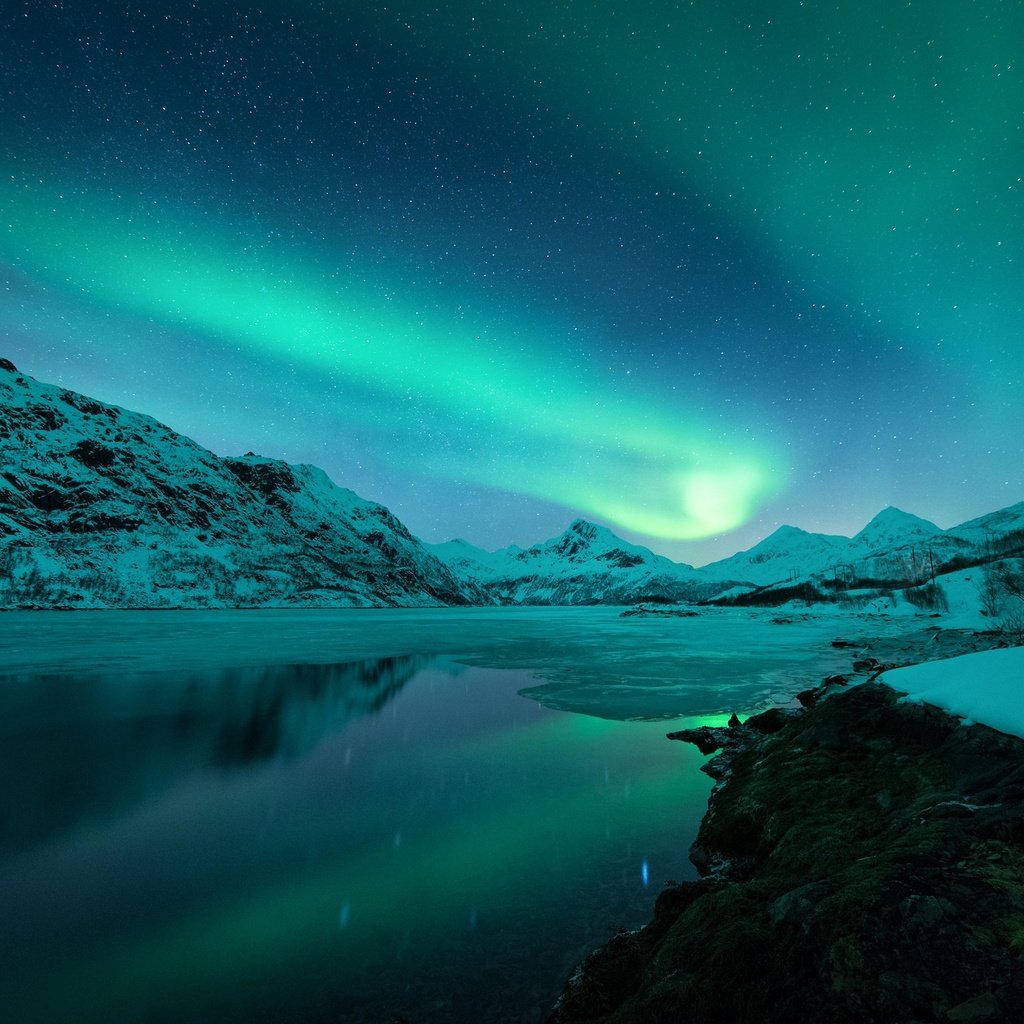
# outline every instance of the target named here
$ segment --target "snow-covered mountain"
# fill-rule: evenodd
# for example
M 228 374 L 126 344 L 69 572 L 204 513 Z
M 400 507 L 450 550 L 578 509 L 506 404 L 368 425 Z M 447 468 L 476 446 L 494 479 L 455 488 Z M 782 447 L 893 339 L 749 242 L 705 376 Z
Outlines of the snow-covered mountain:
M 985 550 L 994 547 L 998 548 L 1001 543 L 1024 531 L 1024 501 L 966 522 L 948 530 L 946 534 L 956 538 L 965 544 L 970 544 Z
M 699 570 L 717 576 L 742 580 L 759 587 L 784 586 L 815 579 L 845 580 L 916 581 L 929 577 L 955 558 L 976 555 L 981 552 L 985 537 L 1004 536 L 1014 528 L 1024 527 L 1024 508 L 1024 503 L 945 531 L 932 522 L 890 506 L 880 512 L 854 537 L 812 533 L 790 526 L 783 526 L 752 548 L 706 566 Z
M 838 589 L 918 583 L 947 568 L 964 568 L 989 558 L 1024 553 L 1024 502 L 946 530 L 897 508 L 886 508 L 852 538 L 814 533 L 784 525 L 750 549 L 698 569 L 626 542 L 607 529 L 578 518 L 559 536 L 525 549 L 514 545 L 491 553 L 460 540 L 430 546 L 416 539 L 387 509 L 334 484 L 323 471 L 248 454 L 237 458 L 220 457 L 153 419 L 34 380 L 0 358 L 0 607 L 163 607 L 354 606 L 464 604 L 629 604 L 644 600 L 696 601 L 763 588 L 785 588 L 806 583 Z
M 713 578 L 724 579 L 729 578 L 757 585 L 793 582 L 807 577 L 820 569 L 846 557 L 850 539 L 845 537 L 811 533 L 789 525 L 783 525 L 752 548 L 703 567 L 702 571 Z
M 750 549 L 699 568 L 675 562 L 624 541 L 607 529 L 578 518 L 562 535 L 529 548 L 510 547 L 489 553 L 460 540 L 427 547 L 450 567 L 456 576 L 483 590 L 491 601 L 501 604 L 625 604 L 648 600 L 693 602 L 757 590 L 794 588 L 809 582 L 817 588 L 846 590 L 858 585 L 906 585 L 922 582 L 960 561 L 969 565 L 983 558 L 986 546 L 999 555 L 1000 538 L 1013 537 L 1013 530 L 1024 528 L 1023 503 L 947 531 L 924 519 L 891 507 L 884 509 L 853 537 L 813 533 L 785 524 Z M 1024 534 L 1018 546 L 1024 551 Z
M 20 374 L 9 360 L 0 360 L 0 606 L 123 607 L 426 605 L 478 603 L 482 596 L 425 549 L 387 509 L 335 485 L 320 469 L 250 455 L 222 459 L 150 417 L 112 406 Z
M 523 549 L 514 545 L 492 552 L 477 547 L 461 539 L 455 539 L 444 543 L 426 544 L 427 548 L 461 578 L 467 578 L 479 581 L 490 581 L 502 575 L 515 558 Z
M 859 550 L 866 556 L 885 553 L 890 550 L 896 550 L 909 544 L 926 544 L 934 541 L 945 532 L 931 522 L 891 506 L 881 511 L 860 531 L 852 539 L 851 546 L 853 550 Z
M 579 604 L 630 604 L 645 600 L 694 601 L 712 596 L 724 589 L 722 578 L 712 577 L 690 566 L 658 555 L 646 548 L 623 541 L 608 529 L 578 518 L 559 536 L 525 549 L 514 546 L 494 552 L 483 551 L 461 540 L 427 546 L 459 576 L 482 587 L 491 599 L 500 604 L 553 605 Z

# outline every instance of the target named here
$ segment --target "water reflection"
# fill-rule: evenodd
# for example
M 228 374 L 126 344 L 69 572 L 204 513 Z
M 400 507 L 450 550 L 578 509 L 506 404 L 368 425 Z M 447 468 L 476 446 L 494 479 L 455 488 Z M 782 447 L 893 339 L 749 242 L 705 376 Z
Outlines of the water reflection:
M 434 661 L 424 655 L 369 659 L 349 664 L 280 666 L 222 673 L 221 690 L 232 693 L 228 706 L 215 712 L 214 719 L 218 731 L 214 761 L 226 765 L 248 763 L 280 755 L 297 756 L 313 748 L 325 734 L 336 731 L 354 716 L 377 713 L 389 703 L 418 671 Z
M 194 771 L 211 768 L 232 769 L 279 757 L 298 758 L 351 719 L 380 712 L 431 659 L 425 656 L 397 656 L 337 664 L 305 664 L 168 672 L 95 675 L 0 676 L 0 775 L 6 782 L 0 790 L 0 851 L 9 852 L 112 816 L 171 786 Z
M 468 668 L 438 660 L 405 658 L 295 669 L 193 672 L 177 677 L 8 680 L 6 739 L 20 737 L 21 755 L 2 755 L 18 774 L 5 799 L 20 813 L 22 849 L 0 855 L 0 1002 L 11 1020 L 69 1024 L 181 1024 L 312 1024 L 382 1024 L 403 1017 L 425 1024 L 486 1024 L 543 1019 L 573 962 L 617 924 L 636 925 L 647 918 L 660 883 L 686 869 L 685 842 L 702 812 L 709 780 L 696 770 L 697 752 L 664 740 L 664 728 L 555 712 L 520 696 L 528 674 Z M 40 803 L 61 786 L 76 787 L 59 822 L 49 809 L 24 808 L 8 794 L 27 785 Z M 62 772 L 63 745 L 74 745 L 72 767 Z M 48 784 L 27 779 L 47 761 Z M 26 845 L 25 836 L 45 834 L 48 841 Z
M 668 622 L 619 618 L 615 609 L 406 610 L 82 614 L 8 613 L 0 641 L 0 772 L 0 1005 L 7 1020 L 53 1024 L 258 1024 L 388 1024 L 401 1016 L 422 1024 L 473 1024 L 541 1020 L 573 964 L 613 926 L 642 923 L 665 879 L 689 877 L 685 851 L 704 810 L 708 787 L 696 749 L 664 740 L 665 725 L 629 719 L 749 709 L 777 686 L 804 688 L 801 673 L 821 674 L 830 626 L 779 627 L 730 615 Z M 367 657 L 398 649 L 423 657 Z

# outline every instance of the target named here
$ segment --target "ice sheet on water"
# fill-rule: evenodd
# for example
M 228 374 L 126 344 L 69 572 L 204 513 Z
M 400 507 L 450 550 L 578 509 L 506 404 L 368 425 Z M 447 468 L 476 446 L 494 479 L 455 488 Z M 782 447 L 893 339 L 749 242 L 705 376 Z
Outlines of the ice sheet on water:
M 0 640 L 0 660 L 10 674 L 73 673 L 80 679 L 122 677 L 152 672 L 308 664 L 340 664 L 375 658 L 441 655 L 476 666 L 528 670 L 537 680 L 528 695 L 550 706 L 612 718 L 661 718 L 750 710 L 819 682 L 824 674 L 848 668 L 849 654 L 832 650 L 828 641 L 851 628 L 848 617 L 808 616 L 777 624 L 768 613 L 710 608 L 696 617 L 622 617 L 618 608 L 583 608 L 188 611 L 160 613 L 111 612 L 71 615 L 56 613 L 9 613 Z

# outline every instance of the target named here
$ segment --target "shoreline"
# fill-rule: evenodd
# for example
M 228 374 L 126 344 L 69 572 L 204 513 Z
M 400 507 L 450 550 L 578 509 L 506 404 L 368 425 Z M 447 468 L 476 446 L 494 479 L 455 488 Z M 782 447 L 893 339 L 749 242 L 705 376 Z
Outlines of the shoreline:
M 807 709 L 772 709 L 737 727 L 703 731 L 722 751 L 703 767 L 717 781 L 690 855 L 702 878 L 663 890 L 651 921 L 637 932 L 621 932 L 579 964 L 549 1019 L 549 1024 L 663 1022 L 677 1024 L 791 1024 L 796 1021 L 842 1024 L 984 1024 L 1024 1020 L 1024 739 L 960 720 L 930 705 L 900 703 L 898 691 L 873 677 L 898 666 L 1000 646 L 998 634 L 933 629 L 870 641 L 841 641 L 860 662 L 874 662 L 867 680 L 846 688 L 836 683 L 806 697 Z

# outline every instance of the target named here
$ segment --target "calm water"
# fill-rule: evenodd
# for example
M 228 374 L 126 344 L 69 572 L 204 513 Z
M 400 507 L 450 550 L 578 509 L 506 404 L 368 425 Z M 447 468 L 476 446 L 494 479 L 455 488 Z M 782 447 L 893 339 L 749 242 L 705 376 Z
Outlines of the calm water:
M 0 1004 L 16 1022 L 348 1022 L 541 1021 L 573 963 L 614 928 L 644 922 L 664 881 L 694 877 L 686 855 L 710 788 L 695 749 L 665 740 L 666 721 L 748 711 L 809 685 L 849 660 L 829 647 L 835 624 L 810 622 L 785 627 L 732 612 L 687 619 L 623 619 L 613 609 L 9 614 L 0 616 L 0 922 Z

